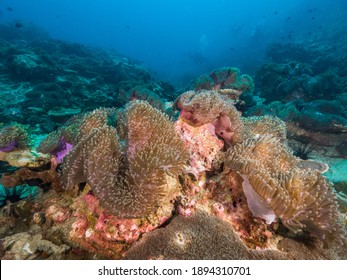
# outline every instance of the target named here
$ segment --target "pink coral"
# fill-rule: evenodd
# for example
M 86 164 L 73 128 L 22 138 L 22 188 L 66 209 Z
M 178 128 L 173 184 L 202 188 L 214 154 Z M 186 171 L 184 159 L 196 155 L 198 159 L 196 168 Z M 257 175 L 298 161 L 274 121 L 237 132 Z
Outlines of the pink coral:
M 156 220 L 149 221 L 148 219 L 121 219 L 115 216 L 106 213 L 99 205 L 99 200 L 93 195 L 87 194 L 77 199 L 75 205 L 75 214 L 76 220 L 73 224 L 70 233 L 71 238 L 82 246 L 86 248 L 96 243 L 101 247 L 92 249 L 96 252 L 102 253 L 104 249 L 109 247 L 109 242 L 120 242 L 123 244 L 129 244 L 139 239 L 142 234 L 153 230 L 163 223 L 168 219 L 168 215 L 164 214 L 158 216 Z
M 211 124 L 211 130 L 222 139 L 224 139 L 227 146 L 233 145 L 242 141 L 245 136 L 244 125 L 241 119 L 241 114 L 236 109 L 233 101 L 226 96 L 221 95 L 216 91 L 210 91 L 204 90 L 200 92 L 189 91 L 180 95 L 175 102 L 175 106 L 181 111 L 180 117 L 192 126 L 200 126 L 206 124 Z
M 51 220 L 55 223 L 62 223 L 67 220 L 70 216 L 69 210 L 67 209 L 65 209 L 58 205 L 52 205 L 46 209 L 45 216 L 47 220 Z
M 211 129 L 211 125 L 207 124 L 196 127 L 190 125 L 185 122 L 180 118 L 175 124 L 176 128 L 180 135 L 183 140 L 184 144 L 189 151 L 190 155 L 189 160 L 189 166 L 187 171 L 193 174 L 197 177 L 202 173 L 211 169 L 213 161 L 215 160 L 224 145 L 223 141 L 217 138 L 214 133 Z

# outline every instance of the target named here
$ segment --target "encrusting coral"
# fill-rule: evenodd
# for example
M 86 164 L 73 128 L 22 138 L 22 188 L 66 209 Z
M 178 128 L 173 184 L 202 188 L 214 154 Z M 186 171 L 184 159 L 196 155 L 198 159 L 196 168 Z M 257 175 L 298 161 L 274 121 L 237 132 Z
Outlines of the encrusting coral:
M 173 124 L 167 116 L 152 107 L 146 102 L 132 102 L 126 109 L 124 119 L 126 123 L 118 124 L 122 126 L 127 125 L 127 137 L 124 141 L 124 147 L 121 147 L 121 142 L 118 138 L 116 129 L 109 126 L 94 129 L 82 139 L 67 157 L 63 165 L 63 178 L 67 189 L 81 182 L 86 182 L 90 185 L 93 192 L 100 201 L 101 206 L 109 213 L 121 218 L 140 218 L 153 213 L 163 203 L 168 203 L 178 191 L 177 177 L 183 170 L 186 164 L 188 155 L 179 136 L 175 132 Z M 160 133 L 163 129 L 167 133 Z M 126 154 L 124 158 L 122 153 Z

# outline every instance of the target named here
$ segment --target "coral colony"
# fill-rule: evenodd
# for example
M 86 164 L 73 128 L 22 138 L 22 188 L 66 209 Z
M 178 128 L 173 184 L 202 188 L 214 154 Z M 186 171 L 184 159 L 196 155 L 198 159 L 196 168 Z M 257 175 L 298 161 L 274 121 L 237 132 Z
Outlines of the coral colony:
M 329 166 L 320 159 L 314 157 L 318 150 L 332 140 L 337 148 L 328 152 L 346 156 L 345 116 L 331 117 L 341 107 L 332 101 L 316 101 L 312 97 L 324 81 L 332 77 L 318 72 L 315 79 L 301 75 L 301 87 L 294 83 L 301 68 L 291 62 L 280 61 L 262 66 L 255 78 L 262 90 L 260 96 L 270 103 L 258 102 L 252 94 L 256 88 L 251 77 L 232 67 L 219 68 L 196 79 L 190 88 L 179 92 L 165 82 L 156 82 L 146 70 L 116 54 L 99 51 L 97 54 L 85 47 L 47 39 L 29 49 L 13 42 L 11 46 L 0 42 L 1 50 L 9 55 L 6 61 L 0 57 L 1 67 L 6 67 L 11 86 L 0 90 L 16 91 L 16 100 L 2 99 L 7 108 L 1 113 L 0 134 L 0 168 L 1 174 L 0 197 L 0 236 L 1 258 L 8 259 L 345 259 L 347 255 L 346 236 L 347 212 L 346 183 L 342 180 L 327 178 Z M 275 57 L 281 49 L 291 47 L 274 45 L 268 52 Z M 291 102 L 292 94 L 300 95 L 302 102 Z M 330 87 L 342 87 L 341 83 L 335 82 Z M 24 82 L 19 86 L 14 82 L 20 79 Z M 286 106 L 278 100 L 288 100 Z

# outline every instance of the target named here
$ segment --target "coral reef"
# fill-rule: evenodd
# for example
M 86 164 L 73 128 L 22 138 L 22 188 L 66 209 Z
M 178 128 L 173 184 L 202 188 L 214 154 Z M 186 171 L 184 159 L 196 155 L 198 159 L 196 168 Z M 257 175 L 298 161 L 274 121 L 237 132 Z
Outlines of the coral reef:
M 173 99 L 176 95 L 175 89 L 168 83 L 154 80 L 150 72 L 129 59 L 115 52 L 92 48 L 79 44 L 50 39 L 47 34 L 33 25 L 28 23 L 20 32 L 0 23 L 1 34 L 0 49 L 3 54 L 0 58 L 0 98 L 0 119 L 7 123 L 14 121 L 24 124 L 36 125 L 45 133 L 50 132 L 60 125 L 77 112 L 90 111 L 99 107 L 111 106 L 120 107 L 134 98 L 148 101 L 154 106 L 162 109 L 165 99 Z M 16 33 L 11 36 L 10 32 Z
M 56 174 L 56 165 L 47 165 L 47 161 L 39 168 L 24 167 L 12 173 L 3 175 L 3 181 L 10 185 L 16 185 L 29 180 L 53 187 L 43 197 L 40 203 L 32 208 L 29 225 L 22 226 L 32 228 L 34 234 L 44 234 L 46 241 L 55 244 L 57 238 L 69 247 L 60 252 L 47 249 L 46 258 L 65 258 L 158 259 L 294 259 L 344 258 L 346 254 L 345 245 L 338 250 L 334 244 L 344 239 L 343 218 L 339 213 L 336 198 L 329 182 L 317 171 L 316 162 L 301 159 L 293 155 L 287 144 L 284 122 L 275 117 L 260 117 L 242 118 L 233 106 L 233 102 L 215 91 L 188 91 L 178 98 L 176 103 L 181 112 L 180 118 L 174 123 L 163 113 L 143 101 L 133 101 L 122 110 L 100 109 L 73 118 L 43 141 L 39 148 L 57 146 L 63 136 L 74 144 L 60 163 L 61 177 Z M 241 130 L 242 136 L 237 143 L 229 143 L 216 130 L 218 121 L 223 122 L 222 116 L 228 116 L 228 125 L 236 124 Z M 20 217 L 0 217 L 7 226 L 3 228 L 4 234 L 8 233 L 13 219 L 20 219 Z M 298 246 L 305 246 L 303 251 L 294 253 L 290 250 Z M 12 258 L 11 249 L 7 246 L 5 258 Z M 34 249 L 31 258 L 41 258 Z M 48 149 L 53 159 L 59 157 Z M 27 242 L 24 236 L 19 240 Z
M 0 194 L 0 257 L 6 259 L 345 259 L 347 254 L 345 239 L 346 219 L 345 162 L 331 159 L 346 157 L 346 100 L 344 76 L 330 65 L 326 68 L 315 61 L 316 57 L 324 64 L 320 51 L 312 52 L 300 46 L 273 46 L 267 53 L 274 60 L 260 68 L 255 80 L 258 90 L 254 93 L 253 79 L 236 68 L 224 67 L 197 78 L 189 91 L 181 93 L 168 83 L 155 81 L 150 73 L 135 63 L 113 52 L 87 48 L 81 45 L 52 40 L 37 31 L 34 39 L 22 44 L 20 34 L 0 42 L 0 95 L 1 119 L 0 136 L 1 185 Z M 299 147 L 309 142 L 309 149 Z M 289 55 L 286 61 L 280 50 Z
M 344 259 L 346 255 L 347 251 L 346 247 L 342 247 L 331 250 L 323 249 L 321 244 L 317 244 L 313 250 L 312 244 L 307 244 L 287 238 L 280 240 L 278 246 L 278 250 L 250 250 L 245 246 L 229 224 L 213 216 L 208 215 L 198 210 L 194 215 L 187 217 L 179 216 L 171 224 L 166 227 L 147 234 L 138 242 L 131 247 L 127 252 L 125 256 L 126 259 L 187 259 L 204 260 L 219 259 L 231 259 L 235 260 L 242 259 L 294 259 L 298 260 L 309 259 Z
M 2 242 L 2 246 L 5 251 L 5 253 L 2 259 L 20 260 L 29 259 L 51 259 L 53 255 L 54 259 L 62 259 L 64 253 L 70 249 L 66 244 L 56 245 L 50 241 L 44 239 L 41 234 L 36 234 L 32 235 L 26 232 L 21 232 L 23 233 L 18 233 L 5 238 Z
M 240 239 L 229 224 L 217 218 L 200 211 L 198 211 L 189 217 L 179 216 L 168 226 L 145 235 L 142 239 L 133 246 L 126 254 L 126 259 L 220 259 L 251 259 L 251 254 L 247 248 Z
M 346 84 L 343 79 L 344 65 L 338 62 L 338 58 L 332 58 L 327 62 L 325 53 L 320 50 L 315 50 L 302 44 L 303 45 L 285 44 L 273 44 L 268 47 L 267 55 L 273 62 L 267 63 L 260 67 L 255 78 L 257 84 L 261 89 L 261 95 L 269 101 L 280 100 L 291 100 L 295 98 L 301 98 L 307 101 L 311 101 L 315 99 L 324 99 L 328 100 L 346 91 Z M 321 59 L 325 59 L 324 63 Z

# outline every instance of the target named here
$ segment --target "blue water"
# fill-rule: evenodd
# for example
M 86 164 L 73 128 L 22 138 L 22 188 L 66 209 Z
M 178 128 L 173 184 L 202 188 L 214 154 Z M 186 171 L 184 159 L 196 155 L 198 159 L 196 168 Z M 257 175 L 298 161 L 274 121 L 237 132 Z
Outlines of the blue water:
M 263 1 L 249 0 L 242 1 L 226 0 L 169 0 L 165 1 L 155 0 L 142 1 L 138 0 L 73 0 L 30 0 L 0 0 L 0 23 L 8 23 L 19 22 L 24 25 L 31 22 L 45 29 L 52 38 L 82 43 L 88 45 L 113 49 L 140 62 L 155 73 L 159 78 L 173 82 L 184 83 L 201 74 L 222 66 L 235 66 L 252 75 L 263 59 L 265 47 L 272 42 L 298 42 L 302 39 L 324 37 L 324 30 L 328 31 L 332 24 L 339 24 L 336 19 L 342 19 L 347 10 L 347 0 L 323 1 L 293 0 L 289 1 L 267 0 Z

